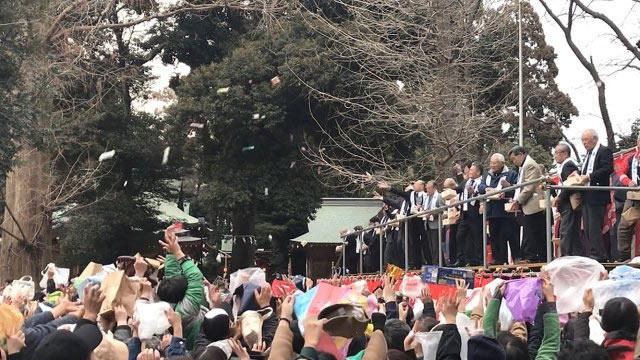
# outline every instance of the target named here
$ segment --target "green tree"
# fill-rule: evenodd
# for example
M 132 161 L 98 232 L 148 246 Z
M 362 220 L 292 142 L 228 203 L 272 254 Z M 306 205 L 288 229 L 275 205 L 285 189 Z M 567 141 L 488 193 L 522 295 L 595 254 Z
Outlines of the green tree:
M 629 134 L 618 134 L 619 140 L 617 145 L 618 149 L 623 150 L 631 148 L 637 146 L 637 139 L 640 134 L 640 117 L 632 123 L 631 130 Z
M 337 68 L 327 58 L 322 38 L 307 28 L 301 18 L 281 24 L 281 29 L 247 37 L 220 62 L 196 68 L 186 77 L 180 80 L 180 85 L 177 89 L 178 101 L 168 112 L 176 127 L 172 133 L 178 135 L 171 141 L 174 146 L 190 146 L 184 139 L 192 122 L 206 124 L 194 140 L 198 152 L 181 152 L 183 159 L 196 158 L 201 178 L 207 185 L 198 193 L 199 201 L 210 209 L 209 213 L 227 219 L 235 235 L 257 235 L 263 239 L 270 234 L 278 243 L 279 267 L 284 266 L 286 240 L 303 232 L 308 219 L 319 205 L 323 189 L 308 166 L 301 159 L 300 152 L 315 123 L 308 109 L 320 109 L 320 105 L 309 96 L 308 86 L 318 89 L 331 90 L 337 79 Z M 245 245 L 236 243 L 234 247 L 232 270 L 249 265 Z

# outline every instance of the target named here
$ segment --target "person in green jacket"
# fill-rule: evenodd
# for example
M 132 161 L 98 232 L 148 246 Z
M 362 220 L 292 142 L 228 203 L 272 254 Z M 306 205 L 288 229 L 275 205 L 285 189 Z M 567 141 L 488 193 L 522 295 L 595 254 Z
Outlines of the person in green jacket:
M 497 333 L 497 327 L 499 312 L 503 295 L 503 285 L 499 288 L 487 306 L 483 320 L 483 327 L 484 335 L 496 338 L 505 348 L 508 359 L 556 360 L 560 347 L 560 328 L 553 291 L 553 286 L 547 275 L 542 271 L 542 290 L 546 301 L 537 306 L 536 321 L 530 335 L 524 323 L 514 323 L 509 332 Z
M 164 276 L 158 285 L 157 290 L 158 298 L 171 304 L 176 312 L 181 316 L 184 336 L 187 342 L 187 349 L 191 350 L 199 333 L 203 318 L 201 307 L 205 302 L 203 275 L 194 262 L 187 256 L 183 252 L 178 242 L 173 228 L 169 227 L 165 232 L 165 236 L 164 241 L 159 241 L 160 245 L 167 251 L 164 267 Z

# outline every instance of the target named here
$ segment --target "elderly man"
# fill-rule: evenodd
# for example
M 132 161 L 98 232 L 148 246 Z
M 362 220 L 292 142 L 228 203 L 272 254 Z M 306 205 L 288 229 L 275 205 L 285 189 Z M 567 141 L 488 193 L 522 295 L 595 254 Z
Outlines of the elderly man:
M 477 266 L 483 263 L 482 233 L 483 229 L 482 216 L 479 211 L 480 205 L 480 201 L 472 201 L 462 205 L 461 215 L 457 235 L 458 239 L 457 244 L 464 244 L 463 256 L 457 259 L 467 266 Z M 468 174 L 469 179 L 458 187 L 457 192 L 461 195 L 460 200 L 466 200 L 478 195 L 478 189 L 482 179 L 483 168 L 481 164 L 474 162 L 469 169 Z
M 582 210 L 584 229 L 586 237 L 588 241 L 588 256 L 599 261 L 604 261 L 608 257 L 603 245 L 602 227 L 607 204 L 610 202 L 610 195 L 608 191 L 584 191 L 582 194 Z M 598 134 L 592 129 L 583 131 L 581 139 L 584 146 L 587 151 L 587 155 L 581 170 L 581 184 L 591 186 L 609 186 L 610 180 L 610 176 L 613 172 L 613 154 L 611 150 L 605 146 L 599 143 Z
M 538 184 L 535 183 L 516 189 L 513 200 L 516 205 L 524 213 L 523 224 L 523 230 L 524 236 L 522 244 L 522 255 L 525 261 L 530 262 L 542 262 L 546 261 L 545 241 L 546 237 L 545 231 L 546 227 L 546 223 L 545 214 L 539 204 L 539 200 L 543 199 L 543 194 Z M 527 154 L 525 149 L 521 146 L 515 146 L 509 152 L 510 159 L 519 169 L 518 184 L 525 183 L 542 177 L 543 171 L 537 162 Z
M 574 209 L 571 204 L 570 199 L 574 192 L 570 190 L 562 190 L 557 193 L 555 205 L 561 217 L 559 233 L 560 235 L 560 247 L 562 256 L 583 256 L 584 250 L 580 241 L 580 228 L 581 212 L 579 208 Z M 577 165 L 571 158 L 571 148 L 565 143 L 560 143 L 556 145 L 554 153 L 554 159 L 557 165 L 557 172 L 562 182 L 566 181 L 568 177 L 580 171 Z
M 438 265 L 441 255 L 439 251 L 439 230 L 438 215 L 427 216 L 427 230 L 426 234 L 427 242 L 427 247 L 423 242 L 423 255 L 428 265 L 429 264 Z M 444 206 L 445 203 L 439 192 L 437 191 L 435 181 L 431 180 L 426 183 L 426 193 L 425 210 L 432 210 Z
M 421 180 L 417 180 L 403 191 L 393 189 L 385 182 L 380 182 L 378 185 L 381 190 L 386 190 L 400 197 L 404 200 L 401 206 L 399 213 L 400 217 L 406 217 L 424 210 L 425 196 L 424 189 L 426 184 Z M 413 218 L 408 221 L 403 223 L 402 227 L 408 232 L 408 243 L 409 265 L 412 268 L 420 268 L 424 262 L 422 255 L 422 250 L 425 245 L 423 243 L 427 242 L 425 232 L 425 225 L 423 219 L 419 218 Z M 400 240 L 404 242 L 404 237 Z
M 616 260 L 626 261 L 631 258 L 631 245 L 637 219 L 627 213 L 626 216 L 622 216 L 618 227 L 617 234 L 618 241 L 617 245 L 621 258 Z M 640 183 L 640 133 L 637 138 L 637 147 L 625 166 L 618 170 L 619 179 L 622 185 L 630 187 L 637 187 Z M 623 214 L 633 207 L 636 212 L 640 212 L 640 201 L 636 201 L 627 199 L 624 204 Z
M 498 199 L 490 199 L 487 203 L 485 209 L 489 225 L 490 240 L 493 260 L 491 261 L 495 265 L 502 265 L 508 263 L 508 255 L 507 244 L 509 244 L 513 260 L 516 261 L 520 260 L 520 252 L 519 233 L 516 219 L 514 214 L 505 212 L 504 205 L 508 199 L 513 197 L 514 191 L 499 194 Z M 516 183 L 518 179 L 518 174 L 514 171 L 505 166 L 505 159 L 503 155 L 499 153 L 495 153 L 490 157 L 489 166 L 489 170 L 478 188 L 480 194 L 490 193 L 502 189 Z

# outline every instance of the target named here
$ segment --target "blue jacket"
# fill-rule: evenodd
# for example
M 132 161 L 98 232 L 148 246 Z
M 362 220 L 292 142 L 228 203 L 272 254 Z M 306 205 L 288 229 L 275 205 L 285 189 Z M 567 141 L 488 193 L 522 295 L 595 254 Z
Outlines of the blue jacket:
M 494 174 L 489 170 L 483 177 L 481 183 L 478 188 L 478 194 L 486 194 L 486 188 L 490 187 L 495 189 L 498 187 L 500 180 L 504 177 L 506 181 L 513 185 L 517 184 L 518 178 L 518 173 L 504 166 L 501 172 Z M 515 191 L 505 192 L 505 200 L 493 200 L 487 201 L 485 208 L 486 214 L 488 219 L 495 218 L 514 218 L 513 214 L 504 211 L 504 205 L 508 200 L 514 196 Z

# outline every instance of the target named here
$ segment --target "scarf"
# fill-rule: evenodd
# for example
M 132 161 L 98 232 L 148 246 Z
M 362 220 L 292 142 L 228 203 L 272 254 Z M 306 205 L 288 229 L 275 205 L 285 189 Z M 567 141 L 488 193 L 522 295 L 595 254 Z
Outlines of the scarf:
M 506 180 L 506 174 L 509 170 L 507 166 L 504 166 L 502 172 L 498 175 L 502 175 L 499 179 L 497 185 L 494 189 L 496 190 L 500 190 L 503 188 L 501 184 L 502 180 Z M 488 177 L 487 175 L 485 184 L 487 187 L 491 187 L 491 184 L 492 176 L 497 174 L 493 174 L 490 169 Z
M 521 166 L 519 168 L 519 172 L 517 184 L 519 185 L 522 183 L 524 175 L 524 169 L 523 171 L 526 162 L 529 156 L 527 155 L 526 155 Z M 514 195 L 514 199 L 517 200 L 519 196 L 521 189 L 521 187 L 520 187 L 516 189 Z
M 560 178 L 560 183 L 562 183 L 562 174 L 564 166 L 568 163 L 573 161 L 572 159 L 568 157 L 562 163 L 558 165 L 557 169 L 559 178 Z M 562 191 L 563 190 L 558 189 L 557 194 L 559 195 Z
M 589 157 L 589 161 L 584 164 L 582 171 L 582 175 L 589 175 L 593 172 L 595 160 L 595 158 L 599 149 L 600 145 L 601 144 L 597 143 L 588 156 Z
M 475 179 L 469 179 L 467 182 L 464 190 L 462 199 L 463 201 L 468 199 L 474 194 L 469 194 L 469 193 L 466 187 L 470 186 L 474 189 L 474 193 L 478 191 L 478 187 L 480 183 L 481 177 L 479 177 Z M 463 206 L 463 211 L 467 211 L 468 209 L 468 204 L 470 203 L 464 203 Z M 474 206 L 476 202 L 475 200 L 474 200 L 470 202 L 472 206 Z

